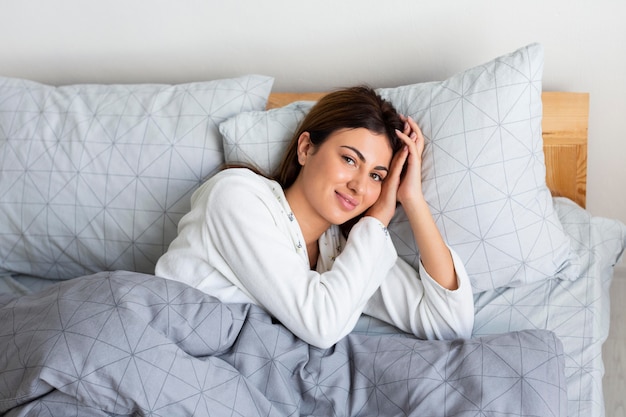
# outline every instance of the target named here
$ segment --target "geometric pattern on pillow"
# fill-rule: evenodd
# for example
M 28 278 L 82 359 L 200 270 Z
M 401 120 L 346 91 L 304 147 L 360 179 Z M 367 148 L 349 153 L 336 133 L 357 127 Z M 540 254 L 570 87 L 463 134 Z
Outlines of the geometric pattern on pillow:
M 475 292 L 502 287 L 516 286 L 555 277 L 574 280 L 577 270 L 571 266 L 573 254 L 570 249 L 570 241 L 555 212 L 550 192 L 546 185 L 542 132 L 542 89 L 543 49 L 540 44 L 532 44 L 484 64 L 459 73 L 442 82 L 430 82 L 376 90 L 385 98 L 389 99 L 400 112 L 413 117 L 424 133 L 426 144 L 423 156 L 423 190 L 437 224 L 445 240 L 463 258 Z M 223 136 L 227 162 L 251 162 L 272 169 L 289 142 L 297 124 L 305 116 L 301 104 L 278 109 L 241 114 L 221 124 L 220 129 Z M 400 257 L 417 267 L 419 256 L 406 216 L 400 206 L 389 228 Z
M 0 210 L 3 218 L 0 224 L 0 269 L 47 278 L 64 279 L 104 270 L 126 270 L 153 273 L 155 263 L 175 236 L 178 221 L 189 209 L 190 193 L 224 162 L 222 142 L 218 129 L 219 123 L 240 112 L 264 109 L 273 81 L 269 76 L 247 75 L 235 78 L 175 85 L 149 84 L 123 85 L 74 85 L 55 87 L 20 79 L 0 78 Z
M 315 103 L 311 101 L 300 101 L 291 103 L 281 108 L 277 108 L 266 111 L 256 111 L 237 115 L 223 122 L 219 127 L 221 133 L 224 139 L 224 152 L 226 162 L 241 163 L 252 165 L 267 174 L 271 174 L 278 166 L 285 151 L 285 143 L 289 141 L 301 121 Z
M 573 272 L 559 276 L 573 279 L 575 271 L 566 267 L 570 262 L 570 242 L 554 209 L 550 192 L 546 185 L 542 133 L 542 89 L 543 49 L 540 44 L 532 44 L 441 81 L 378 90 L 382 96 L 392 101 L 399 111 L 414 118 L 424 133 L 426 144 L 423 156 L 423 190 L 437 224 L 447 243 L 463 258 L 475 292 L 501 287 L 516 286 L 554 277 L 565 269 Z M 400 208 L 389 228 L 400 255 L 412 264 L 417 265 L 419 255 L 405 214 Z

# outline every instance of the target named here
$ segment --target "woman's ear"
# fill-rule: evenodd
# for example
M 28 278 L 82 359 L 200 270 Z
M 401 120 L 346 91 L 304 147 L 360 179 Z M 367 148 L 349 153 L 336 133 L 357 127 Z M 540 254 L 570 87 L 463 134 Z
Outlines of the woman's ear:
M 298 139 L 298 143 L 297 150 L 298 160 L 301 166 L 305 165 L 307 157 L 310 151 L 313 147 L 310 136 L 309 132 L 303 132 Z

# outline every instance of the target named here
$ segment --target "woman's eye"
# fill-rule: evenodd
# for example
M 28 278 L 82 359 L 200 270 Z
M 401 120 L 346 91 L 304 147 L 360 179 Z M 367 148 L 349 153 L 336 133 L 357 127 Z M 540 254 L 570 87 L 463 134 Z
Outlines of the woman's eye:
M 383 180 L 382 176 L 376 173 L 372 173 L 371 176 L 375 181 L 382 182 Z
M 343 156 L 344 160 L 350 165 L 355 165 L 355 163 L 356 163 L 354 159 L 348 156 Z

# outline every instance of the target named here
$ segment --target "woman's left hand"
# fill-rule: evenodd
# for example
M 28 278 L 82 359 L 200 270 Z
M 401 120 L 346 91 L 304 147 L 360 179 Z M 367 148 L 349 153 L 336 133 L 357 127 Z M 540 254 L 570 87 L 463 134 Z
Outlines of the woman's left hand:
M 459 285 L 452 256 L 433 218 L 423 194 L 421 181 L 422 157 L 424 149 L 424 137 L 416 122 L 411 118 L 407 118 L 406 122 L 408 126 L 403 133 L 398 133 L 398 137 L 404 142 L 409 150 L 406 161 L 406 172 L 402 177 L 397 192 L 398 201 L 402 204 L 412 230 L 419 253 L 421 262 L 426 271 L 439 285 L 450 290 L 456 290 Z
M 404 144 L 403 148 L 395 154 L 392 160 L 390 171 L 383 184 L 380 196 L 375 204 L 365 214 L 378 218 L 383 224 L 388 225 L 395 212 L 397 202 L 404 204 L 414 202 L 419 198 L 423 198 L 421 190 L 421 160 L 424 147 L 424 138 L 416 122 L 411 118 L 402 117 L 405 123 L 403 131 L 396 131 L 399 138 Z
M 403 117 L 405 124 L 405 128 L 403 132 L 398 132 L 397 135 L 403 142 L 408 149 L 408 153 L 405 164 L 405 171 L 400 180 L 397 192 L 397 198 L 400 203 L 404 205 L 416 198 L 423 199 L 421 180 L 422 157 L 424 148 L 424 138 L 420 128 L 414 120 L 410 117 Z

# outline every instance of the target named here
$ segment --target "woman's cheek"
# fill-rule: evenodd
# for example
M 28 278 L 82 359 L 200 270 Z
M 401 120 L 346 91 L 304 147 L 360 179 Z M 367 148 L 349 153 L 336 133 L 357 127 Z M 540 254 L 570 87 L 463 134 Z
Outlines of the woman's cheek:
M 372 187 L 370 192 L 368 194 L 368 207 L 371 207 L 378 200 L 380 196 L 382 191 L 382 187 L 381 185 L 377 185 L 377 186 Z

